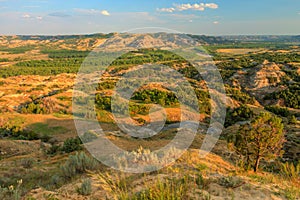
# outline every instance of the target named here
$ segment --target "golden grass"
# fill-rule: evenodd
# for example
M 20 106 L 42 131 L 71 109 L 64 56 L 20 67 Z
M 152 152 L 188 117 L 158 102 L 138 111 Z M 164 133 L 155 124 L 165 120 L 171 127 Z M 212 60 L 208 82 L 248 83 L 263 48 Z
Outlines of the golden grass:
M 237 48 L 235 49 L 218 49 L 217 52 L 220 53 L 229 54 L 240 55 L 250 53 L 258 52 L 263 50 L 265 49 L 258 48 L 260 49 L 255 49 L 239 48 L 241 49 Z

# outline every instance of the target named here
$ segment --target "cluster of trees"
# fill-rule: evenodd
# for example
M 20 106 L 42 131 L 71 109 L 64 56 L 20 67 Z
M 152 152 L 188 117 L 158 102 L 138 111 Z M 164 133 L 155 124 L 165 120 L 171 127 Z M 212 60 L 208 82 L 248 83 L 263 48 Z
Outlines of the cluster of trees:
M 300 75 L 297 71 L 298 68 L 295 67 L 291 65 L 289 67 L 293 68 L 291 69 L 293 70 L 283 70 L 288 76 L 288 77 L 292 78 L 292 80 L 298 83 L 300 82 Z
M 228 109 L 226 115 L 225 123 L 225 127 L 231 126 L 237 122 L 242 121 L 246 121 L 252 119 L 254 117 L 254 113 L 251 108 L 245 105 L 241 105 L 240 107 L 232 109 Z
M 289 110 L 286 108 L 285 108 L 278 106 L 266 106 L 265 109 L 277 115 L 284 117 L 288 117 L 290 114 Z
M 266 95 L 264 98 L 266 100 L 274 100 L 283 99 L 286 106 L 292 108 L 299 109 L 300 107 L 300 88 L 299 86 L 295 86 L 293 87 L 289 87 L 288 89 Z
M 162 106 L 176 106 L 179 102 L 176 96 L 171 92 L 158 90 L 157 88 L 152 90 L 145 90 L 139 91 L 134 93 L 132 97 L 132 101 L 129 102 L 129 107 L 130 113 L 134 115 L 139 114 L 145 115 L 149 113 L 149 104 L 159 104 Z M 202 113 L 210 114 L 211 110 L 211 105 L 208 92 L 199 90 L 195 90 L 198 100 L 199 112 Z M 111 96 L 106 96 L 102 94 L 96 94 L 95 102 L 97 106 L 97 109 L 111 111 Z M 124 113 L 124 110 L 128 107 L 126 106 L 127 102 L 120 100 L 117 105 L 114 105 L 114 111 L 118 113 Z M 185 95 L 186 98 L 184 104 L 185 102 L 187 107 L 192 101 L 188 99 L 188 95 Z M 84 103 L 87 101 L 84 99 L 78 100 L 77 99 L 77 103 Z
M 83 60 L 78 58 L 72 58 L 70 59 L 66 59 L 44 60 L 36 60 L 21 62 L 16 64 L 16 65 L 8 67 L 4 67 L 0 69 L 0 77 L 6 78 L 6 77 L 22 75 L 40 75 L 44 76 L 51 75 L 55 75 L 63 73 L 77 73 L 80 67 Z
M 82 58 L 70 58 L 66 59 L 60 58 L 59 59 L 49 60 L 35 60 L 20 62 L 15 65 L 15 66 L 19 67 L 23 67 L 40 68 L 44 68 L 64 67 L 62 68 L 71 67 L 75 67 L 80 68 L 78 67 L 82 64 L 83 60 Z
M 5 137 L 18 139 L 23 140 L 35 140 L 40 138 L 38 134 L 34 132 L 29 130 L 25 130 L 19 126 L 8 124 L 3 125 L 5 126 L 0 127 L 0 137 Z
M 69 50 L 44 50 L 40 52 L 44 54 L 48 54 L 48 57 L 53 59 L 62 58 L 83 58 L 87 57 L 90 52 L 91 51 L 85 51 Z
M 106 81 L 98 83 L 98 85 L 96 89 L 98 91 L 112 89 L 114 89 L 116 84 L 114 81 Z
M 280 64 L 285 64 L 293 62 L 300 62 L 300 55 L 296 53 L 273 53 L 267 52 L 269 53 L 253 54 L 246 55 L 240 56 L 236 56 L 232 57 L 215 54 L 214 60 L 222 61 L 223 62 L 218 62 L 216 65 L 220 70 L 223 79 L 227 79 L 231 77 L 238 70 L 244 68 L 251 68 L 263 63 L 264 60 L 266 60 Z M 293 72 L 288 72 L 288 74 L 290 74 L 297 79 L 299 79 L 299 77 L 297 73 Z
M 190 66 L 184 67 L 179 69 L 178 72 L 179 72 L 185 77 L 193 79 L 199 81 L 204 79 L 199 75 L 199 71 L 193 67 L 189 65 Z
M 89 55 L 90 51 L 62 50 L 44 50 L 41 52 L 47 54 L 51 60 L 38 60 L 26 61 L 20 62 L 11 67 L 5 67 L 0 69 L 0 76 L 5 78 L 5 77 L 21 75 L 53 75 L 63 73 L 76 73 L 86 57 Z M 112 73 L 116 73 L 122 70 L 125 70 L 135 65 L 150 63 L 166 63 L 171 66 L 176 63 L 181 63 L 186 62 L 183 58 L 171 52 L 163 50 L 149 49 L 142 49 L 142 50 L 130 52 L 122 56 L 110 63 L 112 57 L 115 57 L 115 53 L 100 53 L 101 55 L 94 51 L 89 60 L 84 63 L 86 66 L 93 67 L 103 67 L 110 66 L 109 69 L 113 68 Z M 192 72 L 188 72 L 192 70 L 190 68 L 186 73 L 190 73 L 195 74 Z M 190 74 L 189 77 L 193 77 Z
M 293 45 L 290 44 L 286 44 L 285 42 L 280 42 L 276 41 L 276 43 L 274 42 L 268 42 L 264 41 L 260 42 L 245 42 L 245 40 L 249 40 L 244 38 L 238 40 L 234 39 L 236 41 L 232 42 L 232 39 L 228 38 L 229 40 L 223 44 L 219 44 L 207 46 L 206 49 L 211 50 L 209 51 L 214 51 L 218 49 L 246 49 L 244 48 L 251 49 L 263 48 L 270 49 L 275 49 L 273 50 L 282 49 L 291 49 L 289 48 Z M 257 41 L 257 39 L 253 39 L 256 41 Z
M 236 70 L 228 69 L 223 69 L 219 71 L 221 72 L 220 73 L 221 75 L 223 80 L 227 80 L 231 77 L 236 73 Z
M 97 106 L 97 109 L 104 110 L 112 111 L 111 110 L 111 97 L 105 96 L 101 94 L 96 94 L 95 98 L 95 102 Z
M 111 108 L 111 97 L 102 95 L 101 94 L 97 94 L 96 97 L 95 102 L 97 106 L 97 109 L 101 110 L 112 111 Z M 145 115 L 149 113 L 149 105 L 148 105 L 141 103 L 137 103 L 130 101 L 129 104 L 129 110 L 132 115 L 139 114 Z M 114 112 L 122 114 L 125 113 L 125 109 L 127 108 L 126 102 L 125 101 L 121 101 L 117 103 L 119 104 L 114 105 Z
M 20 106 L 20 109 L 21 113 L 28 114 L 49 114 L 55 112 L 53 111 L 57 111 L 56 102 L 54 101 L 50 98 L 39 98 L 32 101 L 33 102 L 27 103 L 25 104 Z
M 159 104 L 163 106 L 167 106 L 174 105 L 178 103 L 178 100 L 174 93 L 165 91 L 157 90 L 159 89 L 156 89 L 152 90 L 144 90 L 136 92 L 134 94 L 132 98 L 133 100 L 137 100 L 142 101 L 146 103 L 154 103 Z
M 0 69 L 0 77 L 6 78 L 10 76 L 27 75 L 54 75 L 64 73 L 77 73 L 84 59 L 89 53 L 88 51 L 63 50 L 45 50 L 41 52 L 47 54 L 48 54 L 49 58 L 53 58 L 50 60 L 34 60 L 18 62 L 13 66 L 8 67 L 4 67 Z M 20 51 L 27 51 L 29 47 L 25 47 L 20 49 Z M 9 49 L 14 53 L 17 53 L 13 49 Z
M 147 115 L 149 113 L 150 107 L 149 105 L 136 103 L 131 102 L 129 106 L 130 114 L 133 115 L 139 114 L 143 115 Z
M 49 111 L 43 104 L 39 103 L 31 103 L 21 108 L 21 113 L 26 114 L 49 114 Z
M 233 99 L 238 101 L 242 103 L 243 104 L 253 104 L 255 103 L 255 99 L 256 98 L 252 97 L 246 93 L 242 92 L 241 90 L 232 88 L 226 87 L 226 91 L 227 95 Z
M 183 58 L 169 51 L 164 50 L 148 49 L 140 49 L 142 50 L 134 51 L 130 52 L 120 57 L 111 64 L 116 66 L 123 65 L 132 65 L 150 63 L 154 63 L 168 61 L 185 61 Z
M 123 55 L 114 61 L 110 64 L 111 72 L 111 73 L 115 73 L 120 72 L 120 71 L 129 69 L 131 66 L 144 64 L 151 63 L 163 64 L 172 67 L 177 64 L 178 65 L 184 65 L 182 64 L 188 65 L 188 67 L 180 68 L 179 71 L 180 72 L 186 77 L 188 77 L 192 78 L 199 74 L 197 70 L 190 66 L 190 64 L 183 58 L 175 53 L 164 50 L 150 49 L 142 49 L 137 51 L 133 51 Z M 106 65 L 102 65 L 100 66 L 104 66 Z
M 280 64 L 284 64 L 292 62 L 300 62 L 300 55 L 297 53 L 275 53 L 265 52 L 267 53 L 255 54 L 251 54 L 250 57 L 251 58 L 256 61 L 256 62 L 261 63 L 265 60 L 267 60 L 271 62 L 274 62 Z
M 24 53 L 28 51 L 32 50 L 36 47 L 35 46 L 29 45 L 25 46 L 23 46 L 11 48 L 7 47 L 1 47 L 1 51 L 10 53 L 11 54 L 19 54 Z
M 219 69 L 225 69 L 230 70 L 228 69 L 235 70 L 241 69 L 244 68 L 250 68 L 255 66 L 258 64 L 255 61 L 255 59 L 245 56 L 241 57 L 229 57 L 226 61 L 220 62 L 216 64 Z

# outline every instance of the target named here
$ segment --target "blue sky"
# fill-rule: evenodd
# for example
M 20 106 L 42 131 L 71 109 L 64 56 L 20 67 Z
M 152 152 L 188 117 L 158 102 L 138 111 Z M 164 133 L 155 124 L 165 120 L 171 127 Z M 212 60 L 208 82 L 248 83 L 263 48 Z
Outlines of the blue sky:
M 206 1 L 184 0 L 73 0 L 0 0 L 0 34 L 70 34 L 121 32 L 136 28 L 149 27 L 163 27 L 187 33 L 213 35 L 260 34 L 300 34 L 300 0 L 216 0 Z

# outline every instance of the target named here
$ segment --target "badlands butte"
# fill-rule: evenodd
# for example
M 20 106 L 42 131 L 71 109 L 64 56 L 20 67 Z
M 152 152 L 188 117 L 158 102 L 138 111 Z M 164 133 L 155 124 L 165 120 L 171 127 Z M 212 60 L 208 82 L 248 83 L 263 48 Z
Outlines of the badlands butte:
M 111 33 L 105 34 L 46 36 L 0 36 L 0 199 L 169 199 L 299 199 L 300 191 L 300 121 L 300 36 L 210 36 L 161 33 L 143 34 L 129 34 Z M 129 112 L 131 118 L 137 126 L 145 126 L 150 123 L 151 115 L 155 120 L 160 117 L 161 112 L 152 108 L 156 103 L 165 109 L 166 123 L 160 133 L 150 138 L 133 137 L 121 130 L 115 122 L 111 107 L 111 100 L 116 84 L 128 73 L 136 74 L 143 64 L 156 64 L 166 66 L 182 74 L 192 87 L 198 100 L 199 109 L 196 113 L 180 105 L 175 93 L 169 90 L 171 83 L 154 82 L 138 88 L 133 94 L 129 103 Z M 131 158 L 136 163 L 160 163 L 162 157 L 149 156 L 152 151 L 160 149 L 172 141 L 179 129 L 179 122 L 184 119 L 180 113 L 186 113 L 199 121 L 198 131 L 189 149 L 174 163 L 151 173 L 137 174 L 127 173 L 112 169 L 93 158 L 84 146 L 91 144 L 101 137 L 105 137 L 118 147 L 130 152 L 134 152 L 135 157 Z M 204 159 L 198 155 L 209 125 L 212 112 L 217 104 L 210 99 L 211 94 L 218 90 L 209 91 L 206 81 L 186 58 L 193 55 L 176 54 L 180 48 L 193 49 L 205 64 L 214 64 L 221 75 L 226 94 L 226 114 L 224 126 L 216 124 L 222 131 L 220 138 L 211 152 Z M 247 133 L 253 128 L 255 121 L 263 121 L 260 116 L 276 119 L 270 123 L 274 129 L 259 132 L 267 125 L 263 124 L 258 129 L 259 134 L 280 133 L 279 129 L 273 125 L 280 121 L 283 138 L 271 147 L 266 144 L 271 143 L 275 137 L 266 138 L 260 146 L 266 153 L 259 154 L 261 158 L 257 170 L 254 170 L 255 153 L 252 147 L 239 148 L 237 141 L 245 129 L 250 127 Z M 93 91 L 95 109 L 87 111 L 83 109 L 88 102 L 85 97 L 73 99 L 74 85 L 82 63 L 96 67 L 101 64 L 104 70 Z M 73 119 L 97 119 L 105 132 L 102 136 L 91 130 L 78 137 Z M 107 56 L 100 60 L 85 60 L 91 56 L 92 52 Z M 172 149 L 164 155 L 173 156 L 179 153 L 177 149 Z M 74 104 L 83 106 L 75 114 L 72 108 Z M 111 56 L 121 51 L 126 52 L 111 61 Z M 127 165 L 119 158 L 113 158 L 112 162 Z M 125 107 L 119 106 L 120 112 Z

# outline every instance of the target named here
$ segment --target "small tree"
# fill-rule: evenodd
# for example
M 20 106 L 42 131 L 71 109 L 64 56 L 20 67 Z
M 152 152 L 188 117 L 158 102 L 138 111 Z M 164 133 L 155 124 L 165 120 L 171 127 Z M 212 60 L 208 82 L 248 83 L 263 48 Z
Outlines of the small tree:
M 252 123 L 241 126 L 236 134 L 231 138 L 235 148 L 236 152 L 244 157 L 247 165 L 253 167 L 255 173 L 258 169 L 261 159 L 264 159 L 268 161 L 277 157 L 282 156 L 283 153 L 282 148 L 285 141 L 284 136 L 282 120 L 275 116 L 273 116 L 269 113 L 262 113 L 250 122 Z

